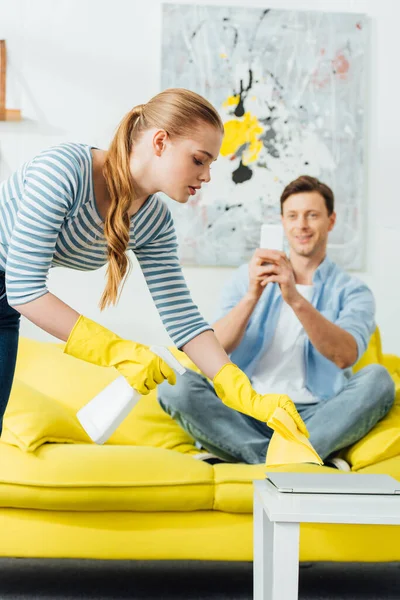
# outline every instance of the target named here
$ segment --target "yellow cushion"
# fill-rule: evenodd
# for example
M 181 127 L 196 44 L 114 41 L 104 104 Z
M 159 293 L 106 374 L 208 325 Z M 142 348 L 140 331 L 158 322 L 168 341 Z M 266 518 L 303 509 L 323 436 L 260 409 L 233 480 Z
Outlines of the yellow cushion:
M 2 438 L 10 443 L 13 436 L 30 438 L 29 450 L 35 449 L 46 440 L 40 433 L 44 430 L 52 432 L 52 441 L 57 441 L 57 433 L 61 442 L 64 440 L 80 442 L 88 440 L 75 417 L 77 411 L 118 376 L 118 372 L 112 368 L 102 368 L 64 354 L 61 345 L 41 342 L 22 337 L 20 340 L 13 393 L 13 406 L 18 400 L 18 410 L 21 414 L 26 413 L 24 418 L 19 419 L 18 428 L 15 432 L 16 421 L 7 420 L 7 438 Z M 156 396 L 156 390 L 140 399 L 137 405 L 107 442 L 107 444 L 118 445 L 158 446 L 167 449 L 188 453 L 197 452 L 193 444 L 193 440 L 177 423 L 160 408 Z M 67 423 L 64 419 L 62 430 L 56 430 L 60 423 L 51 410 L 41 410 L 38 403 L 29 396 L 35 393 L 44 394 L 47 398 L 47 405 L 51 404 L 50 398 L 56 401 L 54 410 L 66 409 L 69 415 L 70 430 L 68 437 L 66 429 Z M 186 355 L 174 349 L 178 357 L 189 365 Z M 29 387 L 22 393 L 18 381 L 25 384 Z M 27 431 L 21 431 L 24 424 Z
M 394 379 L 396 391 L 395 403 L 389 412 L 366 436 L 343 452 L 343 456 L 352 466 L 352 470 L 360 470 L 367 466 L 387 460 L 400 454 L 400 372 L 391 373 L 392 378 Z
M 11 445 L 0 443 L 0 507 L 28 508 L 44 510 L 103 511 L 121 510 L 126 511 L 187 511 L 212 509 L 214 493 L 213 467 L 186 455 L 157 448 L 142 448 L 126 446 L 97 446 L 93 444 L 44 444 L 33 453 L 26 454 Z
M 130 421 L 130 432 L 132 443 L 139 446 L 154 446 L 191 454 L 198 453 L 198 449 L 194 445 L 194 439 L 188 434 L 168 415 L 161 408 L 157 400 L 157 392 L 155 391 L 147 396 L 142 396 L 129 417 Z M 185 354 L 174 347 L 169 347 L 170 351 L 175 355 L 182 365 L 199 373 L 200 371 Z
M 4 418 L 1 441 L 16 446 L 26 452 L 32 452 L 45 442 L 73 443 L 71 442 L 89 443 L 90 440 L 73 414 L 59 403 L 15 378 Z
M 378 327 L 371 337 L 369 345 L 365 353 L 354 367 L 355 372 L 372 363 L 378 363 L 383 365 L 389 372 L 394 381 L 395 385 L 396 393 L 394 405 L 387 415 L 363 438 L 356 443 L 342 452 L 343 457 L 351 464 L 353 470 L 359 470 L 365 468 L 366 466 L 385 461 L 400 454 L 400 358 L 393 355 L 386 355 L 382 353 L 381 340 Z
M 115 369 L 99 367 L 64 354 L 61 345 L 33 340 L 21 337 L 19 343 L 16 371 L 15 375 L 16 379 L 55 400 L 74 414 L 85 404 L 117 377 L 118 373 Z M 113 443 L 129 443 L 119 438 Z
M 128 418 L 130 426 L 130 436 L 131 444 L 139 446 L 150 446 L 173 450 L 184 453 L 199 453 L 194 444 L 194 440 L 168 415 L 162 410 L 157 400 L 157 392 L 153 391 L 147 396 L 142 396 L 138 403 Z
M 381 340 L 379 328 L 376 328 L 370 339 L 369 343 L 365 352 L 355 365 L 353 367 L 354 374 L 369 364 L 383 364 L 383 358 Z

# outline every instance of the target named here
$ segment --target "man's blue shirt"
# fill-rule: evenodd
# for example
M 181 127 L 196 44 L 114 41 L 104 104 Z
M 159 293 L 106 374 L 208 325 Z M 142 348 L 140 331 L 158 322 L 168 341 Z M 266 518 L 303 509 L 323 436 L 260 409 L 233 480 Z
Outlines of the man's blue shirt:
M 370 338 L 375 328 L 375 303 L 371 290 L 361 280 L 346 273 L 326 257 L 314 273 L 312 305 L 327 319 L 353 335 L 358 347 L 358 359 L 365 352 Z M 276 328 L 283 299 L 278 284 L 268 284 L 261 296 L 248 322 L 245 333 L 239 345 L 231 354 L 230 359 L 241 368 L 250 379 L 259 360 L 271 343 Z M 343 388 L 351 372 L 351 369 L 342 370 L 316 350 L 307 337 L 304 350 L 306 385 L 312 394 L 321 399 L 328 399 L 338 394 Z M 232 310 L 247 293 L 249 284 L 248 263 L 238 268 L 229 282 L 224 288 L 218 313 L 214 321 L 218 320 Z

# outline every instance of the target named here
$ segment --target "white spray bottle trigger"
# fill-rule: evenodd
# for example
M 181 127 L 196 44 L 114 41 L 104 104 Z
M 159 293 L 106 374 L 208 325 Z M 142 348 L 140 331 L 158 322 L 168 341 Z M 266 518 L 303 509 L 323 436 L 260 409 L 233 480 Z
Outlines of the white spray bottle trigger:
M 120 376 L 105 388 L 83 407 L 77 412 L 77 417 L 81 425 L 90 438 L 97 444 L 104 444 L 128 415 L 137 403 L 141 396 L 141 394 L 131 387 L 124 377 Z M 172 354 L 168 349 L 162 346 L 151 346 L 150 349 L 161 358 L 172 368 L 181 376 L 186 370 Z
M 182 375 L 186 372 L 185 368 L 171 352 L 164 346 L 152 345 L 154 346 L 150 346 L 150 350 L 164 360 L 177 374 Z

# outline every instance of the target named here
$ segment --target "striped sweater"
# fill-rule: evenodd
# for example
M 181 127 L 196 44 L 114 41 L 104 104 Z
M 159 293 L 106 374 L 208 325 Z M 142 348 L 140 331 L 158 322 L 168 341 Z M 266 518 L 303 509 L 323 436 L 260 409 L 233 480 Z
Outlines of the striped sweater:
M 48 292 L 46 281 L 49 270 L 52 266 L 61 266 L 85 271 L 97 269 L 107 262 L 107 245 L 104 234 L 104 225 L 96 206 L 93 187 L 91 146 L 72 143 L 64 143 L 40 153 L 31 161 L 25 164 L 7 180 L 0 184 L 0 269 L 6 273 L 7 298 L 10 305 L 16 306 L 35 300 Z M 175 344 L 180 347 L 202 332 L 211 329 L 201 316 L 191 297 L 180 268 L 177 251 L 177 241 L 171 214 L 164 202 L 156 194 L 149 197 L 136 214 L 131 217 L 129 249 L 133 251 L 139 262 L 151 294 L 167 332 Z

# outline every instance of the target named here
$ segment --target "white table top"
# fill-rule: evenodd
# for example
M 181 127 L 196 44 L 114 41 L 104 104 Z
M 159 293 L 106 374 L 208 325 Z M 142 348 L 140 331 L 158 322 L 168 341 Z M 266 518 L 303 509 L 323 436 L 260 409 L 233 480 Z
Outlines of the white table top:
M 322 494 L 301 494 L 280 492 L 267 480 L 258 480 L 253 482 L 255 491 L 260 499 L 264 509 L 270 521 L 279 522 L 318 523 L 366 524 L 389 525 L 400 525 L 400 495 L 378 495 Z

